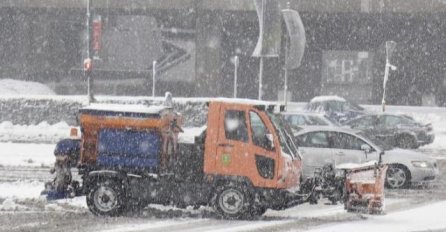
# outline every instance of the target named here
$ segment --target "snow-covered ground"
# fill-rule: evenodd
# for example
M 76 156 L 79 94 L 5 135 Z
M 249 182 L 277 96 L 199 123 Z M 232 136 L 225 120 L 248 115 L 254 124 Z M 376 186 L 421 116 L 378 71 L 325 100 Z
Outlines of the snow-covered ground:
M 0 95 L 5 95 L 9 96 L 14 95 L 21 95 L 19 96 L 28 95 L 56 95 L 54 91 L 47 86 L 41 83 L 28 81 L 23 81 L 11 79 L 0 79 Z
M 311 232 L 355 232 L 359 231 L 364 232 L 395 232 L 418 231 L 445 231 L 446 229 L 446 210 L 446 201 L 439 202 L 433 203 L 410 209 L 397 212 L 393 212 L 382 216 L 368 216 L 367 220 L 332 224 L 327 224 L 314 229 L 308 230 Z
M 229 221 L 214 219 L 211 209 L 205 207 L 195 210 L 152 205 L 139 215 L 111 219 L 92 216 L 88 211 L 84 197 L 48 202 L 39 196 L 45 182 L 53 177 L 47 172 L 54 162 L 55 141 L 69 136 L 70 127 L 63 122 L 52 125 L 41 123 L 37 125 L 14 125 L 4 121 L 0 125 L 0 141 L 19 141 L 23 143 L 0 142 L 0 231 L 53 231 L 60 230 L 83 231 L 113 231 L 117 232 L 132 231 L 269 231 L 364 231 L 420 231 L 431 230 L 446 231 L 446 222 L 440 220 L 446 216 L 446 193 L 445 188 L 404 190 L 400 191 L 391 190 L 387 201 L 387 215 L 365 216 L 345 212 L 341 205 L 327 205 L 322 202 L 317 205 L 301 205 L 282 211 L 268 210 L 262 218 L 252 221 Z M 388 111 L 408 114 L 423 122 L 433 122 L 436 139 L 433 144 L 418 149 L 423 153 L 446 157 L 446 108 L 389 106 Z M 201 133 L 204 128 L 186 128 L 181 140 L 185 142 L 193 142 L 193 136 Z M 370 110 L 379 110 L 379 106 L 365 106 Z
M 15 125 L 8 121 L 0 122 L 0 141 L 28 142 L 39 143 L 55 143 L 61 139 L 69 137 L 70 133 L 70 126 L 65 122 L 61 122 L 51 125 L 46 122 L 42 122 L 36 125 Z
M 21 166 L 36 167 L 49 167 L 53 165 L 55 160 L 54 156 L 54 152 L 55 144 L 51 144 L 13 143 L 0 143 L 0 166 L 13 166 L 17 167 Z

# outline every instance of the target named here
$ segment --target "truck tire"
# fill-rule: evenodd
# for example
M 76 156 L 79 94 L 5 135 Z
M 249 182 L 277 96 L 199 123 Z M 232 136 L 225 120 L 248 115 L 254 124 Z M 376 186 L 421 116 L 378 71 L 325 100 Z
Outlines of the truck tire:
M 124 211 L 126 205 L 125 196 L 125 192 L 122 186 L 122 184 L 117 181 L 113 180 L 99 180 L 91 185 L 90 191 L 87 194 L 87 203 L 88 207 L 92 213 L 98 216 L 120 216 Z
M 215 193 L 213 205 L 216 213 L 221 217 L 225 219 L 232 219 L 230 220 L 239 219 L 243 219 L 252 217 L 253 207 L 251 195 L 247 189 L 246 185 L 229 183 L 231 184 L 221 185 L 215 189 Z

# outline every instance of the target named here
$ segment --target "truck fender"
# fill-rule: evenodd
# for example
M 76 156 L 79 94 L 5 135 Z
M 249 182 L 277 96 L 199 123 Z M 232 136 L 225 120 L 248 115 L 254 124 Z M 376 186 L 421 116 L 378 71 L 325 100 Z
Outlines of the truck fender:
M 92 171 L 87 174 L 84 180 L 84 188 L 88 189 L 91 186 L 98 181 L 109 180 L 119 181 L 123 183 L 124 187 L 127 187 L 127 183 L 125 175 L 119 172 L 112 170 L 95 170 L 97 171 Z
M 252 190 L 253 189 L 251 181 L 246 177 L 242 176 L 214 176 L 214 179 L 213 184 L 214 188 L 228 183 L 235 183 L 239 184 L 244 185 Z

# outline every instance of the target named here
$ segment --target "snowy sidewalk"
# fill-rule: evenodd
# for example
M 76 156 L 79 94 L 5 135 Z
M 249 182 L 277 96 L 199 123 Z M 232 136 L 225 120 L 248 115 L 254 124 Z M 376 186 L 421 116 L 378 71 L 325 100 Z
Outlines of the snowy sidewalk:
M 329 224 L 310 230 L 312 232 L 355 232 L 359 231 L 364 232 L 391 232 L 422 231 L 439 230 L 443 231 L 446 230 L 446 207 L 446 201 L 442 201 L 411 209 L 387 214 L 388 215 L 368 216 L 368 219 L 363 221 L 356 221 L 338 224 Z

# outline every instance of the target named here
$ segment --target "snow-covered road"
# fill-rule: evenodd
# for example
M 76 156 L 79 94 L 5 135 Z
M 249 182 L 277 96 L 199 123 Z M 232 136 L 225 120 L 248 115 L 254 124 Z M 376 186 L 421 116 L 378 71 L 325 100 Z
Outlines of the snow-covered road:
M 302 231 L 310 230 L 323 231 L 417 231 L 430 228 L 435 229 L 446 229 L 444 222 L 439 222 L 434 219 L 439 216 L 444 217 L 444 213 L 438 211 L 446 206 L 446 188 L 442 182 L 431 189 L 387 190 L 387 215 L 379 216 L 366 216 L 344 212 L 342 205 L 326 205 L 324 201 L 316 205 L 305 204 L 282 211 L 268 210 L 264 216 L 258 219 L 250 221 L 229 221 L 216 219 L 211 209 L 204 207 L 197 210 L 189 209 L 181 209 L 156 205 L 151 205 L 139 213 L 116 218 L 106 218 L 93 216 L 87 209 L 84 197 L 53 202 L 47 202 L 39 197 L 44 181 L 52 179 L 48 171 L 54 160 L 53 152 L 54 144 L 0 143 L 0 231 L 113 231 L 117 232 L 132 231 Z M 427 148 L 421 151 L 428 153 L 435 151 L 441 156 L 442 152 L 435 148 Z M 375 223 L 379 223 L 382 227 L 373 227 Z M 432 223 L 436 227 L 429 227 Z M 419 214 L 423 217 L 415 216 Z
M 268 210 L 264 216 L 256 220 L 248 221 L 229 221 L 216 219 L 211 209 L 204 207 L 197 210 L 189 209 L 181 209 L 156 205 L 151 205 L 138 214 L 115 218 L 94 217 L 87 209 L 85 197 L 49 202 L 38 197 L 45 182 L 53 177 L 47 172 L 54 162 L 54 144 L 12 143 L 0 143 L 0 231 L 90 231 L 119 232 L 142 231 L 281 231 L 359 231 L 363 232 L 374 231 L 424 231 L 429 230 L 446 231 L 446 221 L 442 220 L 446 215 L 446 191 L 445 176 L 446 166 L 439 166 L 443 170 L 440 182 L 431 189 L 386 190 L 387 215 L 367 216 L 344 212 L 342 205 L 326 205 L 323 201 L 317 205 L 304 204 L 282 211 Z M 446 161 L 446 110 L 442 108 L 431 108 L 389 107 L 391 111 L 407 113 L 414 111 L 411 115 L 420 120 L 433 123 L 436 136 L 435 143 L 420 148 L 419 151 Z M 57 141 L 57 138 L 65 136 L 62 132 L 67 127 L 64 123 L 49 127 L 43 124 L 32 127 L 13 125 L 3 122 L 0 126 L 0 140 L 27 141 Z

